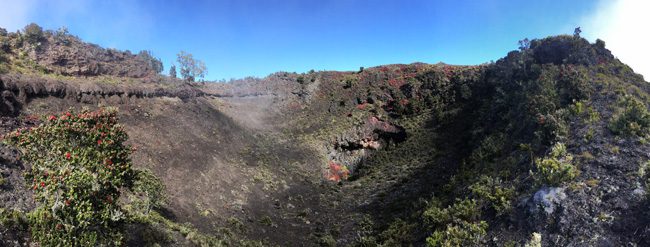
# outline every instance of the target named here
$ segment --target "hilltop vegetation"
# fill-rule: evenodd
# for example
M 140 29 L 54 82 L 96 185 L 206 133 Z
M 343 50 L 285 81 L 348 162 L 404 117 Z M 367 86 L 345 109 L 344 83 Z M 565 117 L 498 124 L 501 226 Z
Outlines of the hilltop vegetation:
M 262 79 L 247 78 L 227 84 L 164 84 L 172 78 L 157 75 L 163 69 L 148 51 L 139 56 L 95 47 L 98 69 L 79 69 L 79 57 L 67 57 L 65 63 L 51 63 L 55 53 L 90 46 L 67 34 L 62 36 L 28 25 L 22 34 L 0 34 L 0 44 L 9 43 L 0 64 L 7 75 L 1 76 L 4 104 L 13 110 L 3 116 L 7 143 L 21 150 L 20 161 L 11 147 L 2 146 L 4 188 L 0 196 L 11 199 L 1 204 L 3 243 L 96 243 L 136 245 L 269 246 L 534 246 L 545 245 L 609 246 L 650 244 L 649 185 L 650 139 L 649 84 L 607 50 L 604 41 L 588 42 L 577 34 L 522 41 L 520 48 L 495 62 L 476 66 L 433 64 L 385 65 L 352 72 L 312 71 L 303 74 L 279 72 Z M 75 92 L 72 85 L 85 76 L 115 75 L 111 90 Z M 44 117 L 54 112 L 102 105 L 119 107 L 124 129 L 118 128 L 114 110 Z M 41 77 L 57 73 L 63 90 L 42 90 L 24 74 Z M 139 82 L 152 82 L 142 94 L 127 94 Z M 57 180 L 63 175 L 78 178 L 78 186 Z M 100 76 L 91 80 L 102 89 L 109 83 Z M 183 76 L 200 77 L 200 73 L 181 69 Z M 127 143 L 140 146 L 133 154 Z M 37 199 L 35 204 L 22 203 L 32 198 Z M 48 217 L 53 206 L 56 217 Z

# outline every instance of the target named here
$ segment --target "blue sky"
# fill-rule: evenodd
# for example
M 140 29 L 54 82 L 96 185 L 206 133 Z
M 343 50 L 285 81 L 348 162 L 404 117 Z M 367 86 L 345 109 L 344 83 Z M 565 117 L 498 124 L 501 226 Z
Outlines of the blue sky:
M 341 70 L 357 70 L 360 66 L 369 67 L 383 64 L 421 62 L 432 63 L 443 62 L 453 64 L 478 64 L 498 59 L 517 47 L 517 41 L 524 38 L 539 38 L 560 33 L 572 33 L 575 26 L 583 26 L 584 35 L 594 38 L 607 33 L 602 18 L 621 18 L 621 15 L 612 17 L 610 9 L 616 9 L 615 2 L 628 2 L 632 0 L 594 1 L 590 0 L 552 1 L 504 1 L 488 0 L 484 1 L 344 0 L 287 0 L 177 1 L 25 0 L 21 1 L 0 0 L 0 25 L 13 32 L 31 22 L 35 22 L 48 29 L 66 26 L 70 32 L 87 41 L 107 47 L 134 51 L 149 50 L 162 59 L 167 70 L 180 49 L 192 53 L 195 58 L 205 61 L 209 71 L 207 78 L 211 80 L 238 78 L 246 76 L 264 76 L 276 71 Z

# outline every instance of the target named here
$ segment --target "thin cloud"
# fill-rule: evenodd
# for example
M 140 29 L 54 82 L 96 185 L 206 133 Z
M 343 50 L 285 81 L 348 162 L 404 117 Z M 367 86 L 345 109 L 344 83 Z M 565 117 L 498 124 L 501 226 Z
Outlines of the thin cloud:
M 650 56 L 650 32 L 646 26 L 650 21 L 650 16 L 647 12 L 650 8 L 650 1 L 640 0 L 601 0 L 594 13 L 584 18 L 582 24 L 585 36 L 593 40 L 598 38 L 604 40 L 608 49 L 624 63 L 628 64 L 636 72 L 643 75 L 647 81 L 650 76 L 650 64 L 649 60 Z

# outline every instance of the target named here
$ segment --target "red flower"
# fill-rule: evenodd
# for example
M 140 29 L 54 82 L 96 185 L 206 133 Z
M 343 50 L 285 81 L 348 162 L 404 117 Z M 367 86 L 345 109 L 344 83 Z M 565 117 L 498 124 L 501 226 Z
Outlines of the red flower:
M 100 138 L 98 141 L 97 139 L 97 144 L 100 145 L 102 144 L 102 140 Z
M 68 159 L 71 159 L 71 153 L 70 152 L 66 152 L 65 156 L 67 160 Z
M 108 159 L 107 158 L 106 162 L 108 165 L 112 165 L 113 164 L 112 160 Z
M 327 176 L 328 180 L 337 182 L 343 179 L 347 179 L 349 175 L 349 170 L 344 166 L 333 161 L 330 161 L 329 166 L 329 170 Z
M 48 120 L 52 121 L 57 119 L 57 117 L 53 115 L 50 115 L 48 118 Z
M 70 205 L 70 200 L 68 199 L 65 200 L 65 205 L 68 206 Z
M 40 185 L 41 187 L 45 187 L 45 183 L 43 182 L 41 182 Z
M 65 114 L 67 117 L 71 117 L 72 115 L 70 112 L 66 112 Z

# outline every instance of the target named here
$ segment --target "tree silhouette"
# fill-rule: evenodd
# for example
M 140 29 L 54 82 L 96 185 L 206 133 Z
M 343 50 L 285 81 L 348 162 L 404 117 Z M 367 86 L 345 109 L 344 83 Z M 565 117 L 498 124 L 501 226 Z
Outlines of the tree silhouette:
M 574 37 L 580 37 L 580 33 L 582 32 L 580 27 L 576 27 L 574 30 Z
M 176 67 L 173 63 L 170 68 L 169 75 L 172 78 L 177 78 L 177 74 Z
M 198 60 L 193 58 L 193 55 L 182 50 L 181 52 L 177 54 L 177 61 L 180 66 L 180 73 L 182 78 L 188 81 L 193 82 L 196 77 L 201 78 L 205 77 L 207 73 L 207 69 L 203 61 Z

